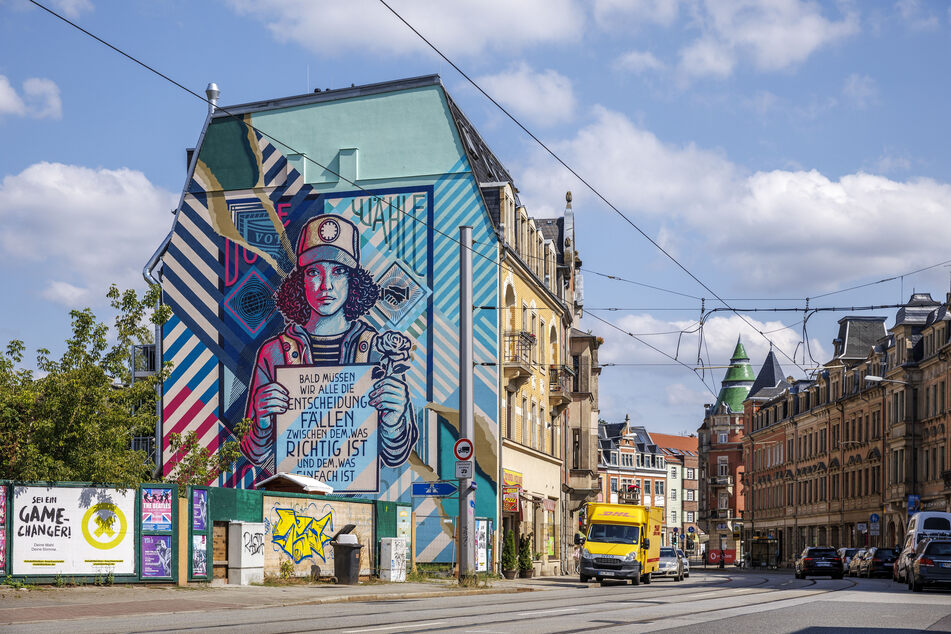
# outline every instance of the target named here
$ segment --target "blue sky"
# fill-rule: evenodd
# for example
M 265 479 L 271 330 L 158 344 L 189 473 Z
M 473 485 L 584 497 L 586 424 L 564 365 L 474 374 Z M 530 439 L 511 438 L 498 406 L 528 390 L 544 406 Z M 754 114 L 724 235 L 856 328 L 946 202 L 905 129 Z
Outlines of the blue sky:
M 944 299 L 951 269 L 942 265 L 901 279 L 819 298 L 823 293 L 889 278 L 951 259 L 948 89 L 950 10 L 947 1 L 849 2 L 654 0 L 469 0 L 454 2 L 392 0 L 394 7 L 676 259 L 734 307 L 761 308 L 814 306 L 847 307 L 898 303 L 916 289 Z M 703 296 L 708 310 L 716 300 L 550 158 L 376 0 L 323 1 L 287 0 L 168 1 L 48 0 L 51 8 L 201 94 L 210 80 L 219 83 L 222 105 L 436 73 L 509 170 L 532 216 L 560 215 L 566 190 L 573 190 L 580 255 L 584 261 L 587 316 L 579 326 L 605 337 L 601 391 L 602 418 L 619 421 L 625 414 L 656 432 L 695 431 L 724 371 L 706 371 L 706 381 L 620 332 L 636 334 L 694 368 L 699 352 L 714 367 L 726 363 L 739 334 L 758 369 L 773 341 L 787 374 L 799 375 L 816 364 L 803 356 L 801 313 L 750 312 L 745 319 L 721 311 L 705 321 L 702 349 L 695 329 Z M 185 148 L 196 144 L 206 105 L 23 0 L 0 0 L 0 260 L 1 270 L 0 338 L 60 350 L 68 332 L 68 308 L 90 306 L 105 316 L 103 297 L 108 283 L 142 287 L 141 268 L 167 232 L 185 175 Z M 828 361 L 838 319 L 848 314 L 886 314 L 890 326 L 896 310 L 826 312 L 809 319 L 806 335 L 816 362 Z M 677 292 L 663 292 L 597 276 L 597 271 Z

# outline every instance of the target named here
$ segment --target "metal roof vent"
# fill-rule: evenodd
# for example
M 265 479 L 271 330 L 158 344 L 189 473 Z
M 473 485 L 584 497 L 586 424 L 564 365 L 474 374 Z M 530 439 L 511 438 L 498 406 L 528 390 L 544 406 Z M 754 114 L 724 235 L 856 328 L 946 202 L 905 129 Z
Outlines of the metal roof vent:
M 209 108 L 209 114 L 213 114 L 216 109 L 220 92 L 216 83 L 212 82 L 208 84 L 205 92 Z

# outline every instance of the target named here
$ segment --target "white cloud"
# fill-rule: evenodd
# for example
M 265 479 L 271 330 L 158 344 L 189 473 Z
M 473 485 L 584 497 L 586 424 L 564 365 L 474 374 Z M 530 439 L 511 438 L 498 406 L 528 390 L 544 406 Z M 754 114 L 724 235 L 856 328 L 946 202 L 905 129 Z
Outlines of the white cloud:
M 80 17 L 81 13 L 85 11 L 91 11 L 95 8 L 90 0 L 53 0 L 52 6 L 65 15 L 74 19 Z
M 6 76 L 0 75 L 0 115 L 27 116 L 34 118 L 47 118 L 60 119 L 62 115 L 62 106 L 59 88 L 52 80 L 43 78 L 30 78 L 24 81 L 22 98 L 10 83 Z
M 667 66 L 649 51 L 630 51 L 618 57 L 614 64 L 615 68 L 639 74 L 648 71 L 657 71 L 662 70 Z
M 858 19 L 853 13 L 847 13 L 838 21 L 828 19 L 822 13 L 822 7 L 816 3 L 797 0 L 740 0 L 733 2 L 706 0 L 696 7 L 694 18 L 701 31 L 700 37 L 681 51 L 681 69 L 687 77 L 711 76 L 722 77 L 731 74 L 737 59 L 748 60 L 760 71 L 774 71 L 786 69 L 801 63 L 819 49 L 850 36 L 858 31 Z
M 597 24 L 601 27 L 607 29 L 632 28 L 645 24 L 656 24 L 669 27 L 678 17 L 680 8 L 680 0 L 596 0 L 594 4 L 594 14 Z
M 670 407 L 679 407 L 687 403 L 693 404 L 702 403 L 710 399 L 710 393 L 706 391 L 692 389 L 681 383 L 674 383 L 667 385 L 665 391 L 665 395 L 666 405 Z
M 845 80 L 842 91 L 844 96 L 848 98 L 857 108 L 862 109 L 866 108 L 877 100 L 878 92 L 877 82 L 870 76 L 853 73 Z
M 555 151 L 583 169 L 583 175 L 627 215 L 657 224 L 664 229 L 654 235 L 677 235 L 677 252 L 702 255 L 704 262 L 742 282 L 745 290 L 785 288 L 811 294 L 875 276 L 893 274 L 946 259 L 947 246 L 951 241 L 951 224 L 945 221 L 951 204 L 951 185 L 924 178 L 902 181 L 860 172 L 833 179 L 815 170 L 781 170 L 750 172 L 734 164 L 723 154 L 691 145 L 669 145 L 620 114 L 600 108 L 595 111 L 595 121 L 569 140 L 552 144 Z M 572 187 L 576 209 L 608 210 L 582 187 L 572 186 L 573 178 L 538 152 L 520 180 L 521 199 L 532 209 L 552 191 Z M 579 223 L 579 231 L 585 231 L 586 223 Z M 583 232 L 578 243 L 585 245 Z
M 658 394 L 665 417 L 649 416 L 643 421 L 655 431 L 679 433 L 683 430 L 671 428 L 672 422 L 702 418 L 703 405 L 714 402 L 739 336 L 741 338 L 755 374 L 759 372 L 770 350 L 770 343 L 786 376 L 805 377 L 800 367 L 808 371 L 814 367 L 812 360 L 802 361 L 801 331 L 798 326 L 788 327 L 780 321 L 761 321 L 748 314 L 744 318 L 724 313 L 706 320 L 703 330 L 702 365 L 696 362 L 701 339 L 695 322 L 661 319 L 649 314 L 627 315 L 612 322 L 621 330 L 642 334 L 643 339 L 672 356 L 676 355 L 682 366 L 614 328 L 586 316 L 584 324 L 606 340 L 599 350 L 599 361 L 604 368 L 599 383 L 602 416 L 608 420 L 619 420 L 628 412 L 635 421 L 643 417 L 636 414 L 645 411 L 642 399 L 645 393 Z M 826 360 L 831 351 L 814 338 L 810 338 L 811 355 L 818 360 Z M 665 332 L 680 329 L 687 331 L 681 338 L 676 334 L 649 336 L 645 332 Z
M 10 83 L 6 76 L 0 75 L 0 116 L 5 115 L 16 115 L 21 116 L 25 114 L 26 108 L 21 97 L 17 93 L 15 89 Z
M 696 361 L 701 342 L 701 334 L 696 321 L 665 320 L 646 313 L 626 315 L 612 321 L 618 328 L 611 328 L 596 320 L 585 322 L 606 340 L 606 344 L 600 348 L 599 360 L 602 364 L 649 363 L 677 363 L 625 333 L 631 333 L 692 368 L 700 368 Z M 793 374 L 796 367 L 783 353 L 792 357 L 801 340 L 801 330 L 789 328 L 779 321 L 760 321 L 748 315 L 744 317 L 725 313 L 724 316 L 714 316 L 707 319 L 702 330 L 704 365 L 720 366 L 729 364 L 738 336 L 742 338 L 746 350 L 757 370 L 769 352 L 771 341 L 775 346 L 780 362 L 788 374 Z M 823 358 L 826 353 L 821 343 L 813 338 L 810 343 L 814 358 Z M 674 369 L 679 373 L 683 370 L 682 366 Z M 654 336 L 648 333 L 665 333 Z
M 940 24 L 938 16 L 922 8 L 921 3 L 917 0 L 899 0 L 895 5 L 901 17 L 912 29 L 919 30 L 933 30 L 939 28 Z
M 682 72 L 691 77 L 713 76 L 720 77 L 726 77 L 731 74 L 735 65 L 735 60 L 732 48 L 719 41 L 709 38 L 703 38 L 682 49 L 680 53 L 680 68 Z
M 536 72 L 524 62 L 517 66 L 495 75 L 482 76 L 476 80 L 489 94 L 519 115 L 523 116 L 540 125 L 551 125 L 571 120 L 575 114 L 576 102 L 571 81 L 566 77 L 553 70 Z
M 7 271 L 20 266 L 19 275 L 34 276 L 34 287 L 43 297 L 61 303 L 69 303 L 83 298 L 88 291 L 92 297 L 101 298 L 111 282 L 127 287 L 141 284 L 141 268 L 172 225 L 169 211 L 175 204 L 175 195 L 151 184 L 141 172 L 127 169 L 99 169 L 45 162 L 32 165 L 18 174 L 6 176 L 0 184 L 0 259 Z
M 75 308 L 83 306 L 87 303 L 90 297 L 90 293 L 88 289 L 78 287 L 66 282 L 58 281 L 50 281 L 40 295 L 47 300 L 64 305 L 70 308 Z
M 911 160 L 905 156 L 896 155 L 886 152 L 875 162 L 873 172 L 881 174 L 888 174 L 898 172 L 906 172 L 910 170 L 912 166 Z
M 35 118 L 45 118 L 62 119 L 62 106 L 59 88 L 52 80 L 40 78 L 29 78 L 24 83 L 24 92 L 27 108 Z
M 422 34 L 448 55 L 476 55 L 490 49 L 508 53 L 540 44 L 556 44 L 580 39 L 585 27 L 585 16 L 574 0 L 462 0 L 447 2 L 437 0 L 391 1 L 390 5 Z M 248 15 L 262 21 L 278 41 L 294 42 L 307 49 L 325 55 L 341 55 L 355 52 L 397 54 L 431 54 L 426 44 L 384 6 L 375 0 L 349 0 L 345 2 L 314 2 L 310 0 L 228 0 L 229 5 L 240 14 Z

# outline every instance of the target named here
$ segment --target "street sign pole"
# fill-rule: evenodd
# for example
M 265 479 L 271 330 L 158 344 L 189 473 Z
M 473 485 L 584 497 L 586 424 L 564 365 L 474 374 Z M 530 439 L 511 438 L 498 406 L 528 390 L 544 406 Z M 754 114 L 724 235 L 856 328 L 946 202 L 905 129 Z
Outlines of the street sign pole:
M 473 394 L 473 303 L 472 278 L 472 228 L 468 226 L 460 226 L 460 284 L 459 307 L 460 321 L 459 344 L 459 424 L 460 438 L 474 439 Z M 475 574 L 475 498 L 471 477 L 459 479 L 459 501 L 458 558 L 460 579 Z M 475 460 L 473 447 L 471 460 Z

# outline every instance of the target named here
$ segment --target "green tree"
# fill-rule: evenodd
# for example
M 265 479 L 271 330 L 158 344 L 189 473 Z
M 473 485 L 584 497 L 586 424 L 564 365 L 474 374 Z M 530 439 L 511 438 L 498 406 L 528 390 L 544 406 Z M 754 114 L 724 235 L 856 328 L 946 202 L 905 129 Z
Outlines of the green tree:
M 11 340 L 0 360 L 0 479 L 32 481 L 84 481 L 132 486 L 152 478 L 155 457 L 132 449 L 133 437 L 154 435 L 156 422 L 156 388 L 172 368 L 166 366 L 149 378 L 132 381 L 135 372 L 132 346 L 153 343 L 155 326 L 163 324 L 171 314 L 168 308 L 159 304 L 160 288 L 154 285 L 141 295 L 132 290 L 120 291 L 114 284 L 106 294 L 116 315 L 112 331 L 88 309 L 71 311 L 72 332 L 60 359 L 52 359 L 49 349 L 38 349 L 35 372 L 21 367 L 25 348 L 23 341 Z M 168 479 L 181 485 L 206 484 L 230 468 L 240 456 L 239 439 L 250 427 L 250 421 L 241 421 L 236 430 L 237 439 L 225 443 L 214 453 L 200 446 L 194 432 L 170 435 L 170 444 L 176 464 Z
M 195 432 L 191 431 L 184 435 L 176 433 L 169 434 L 169 443 L 173 458 L 178 458 L 175 467 L 165 480 L 179 484 L 180 495 L 186 495 L 186 485 L 206 485 L 223 473 L 229 471 L 241 455 L 239 441 L 252 425 L 251 419 L 243 419 L 234 430 L 238 441 L 230 441 L 223 444 L 213 453 L 199 444 L 199 440 Z
M 112 483 L 130 486 L 150 477 L 153 467 L 152 457 L 132 449 L 132 437 L 155 433 L 155 381 L 162 379 L 160 373 L 149 380 L 131 381 L 131 347 L 135 344 L 151 343 L 153 328 L 167 317 L 167 309 L 155 309 L 159 289 L 151 288 L 140 296 L 133 291 L 120 292 L 114 285 L 107 294 L 117 314 L 114 333 L 88 309 L 70 311 L 72 336 L 66 341 L 66 349 L 59 359 L 51 358 L 49 350 L 42 347 L 37 353 L 36 372 L 21 367 L 25 346 L 22 341 L 12 340 L 0 360 L 0 448 L 0 478 L 23 480 L 67 480 Z

